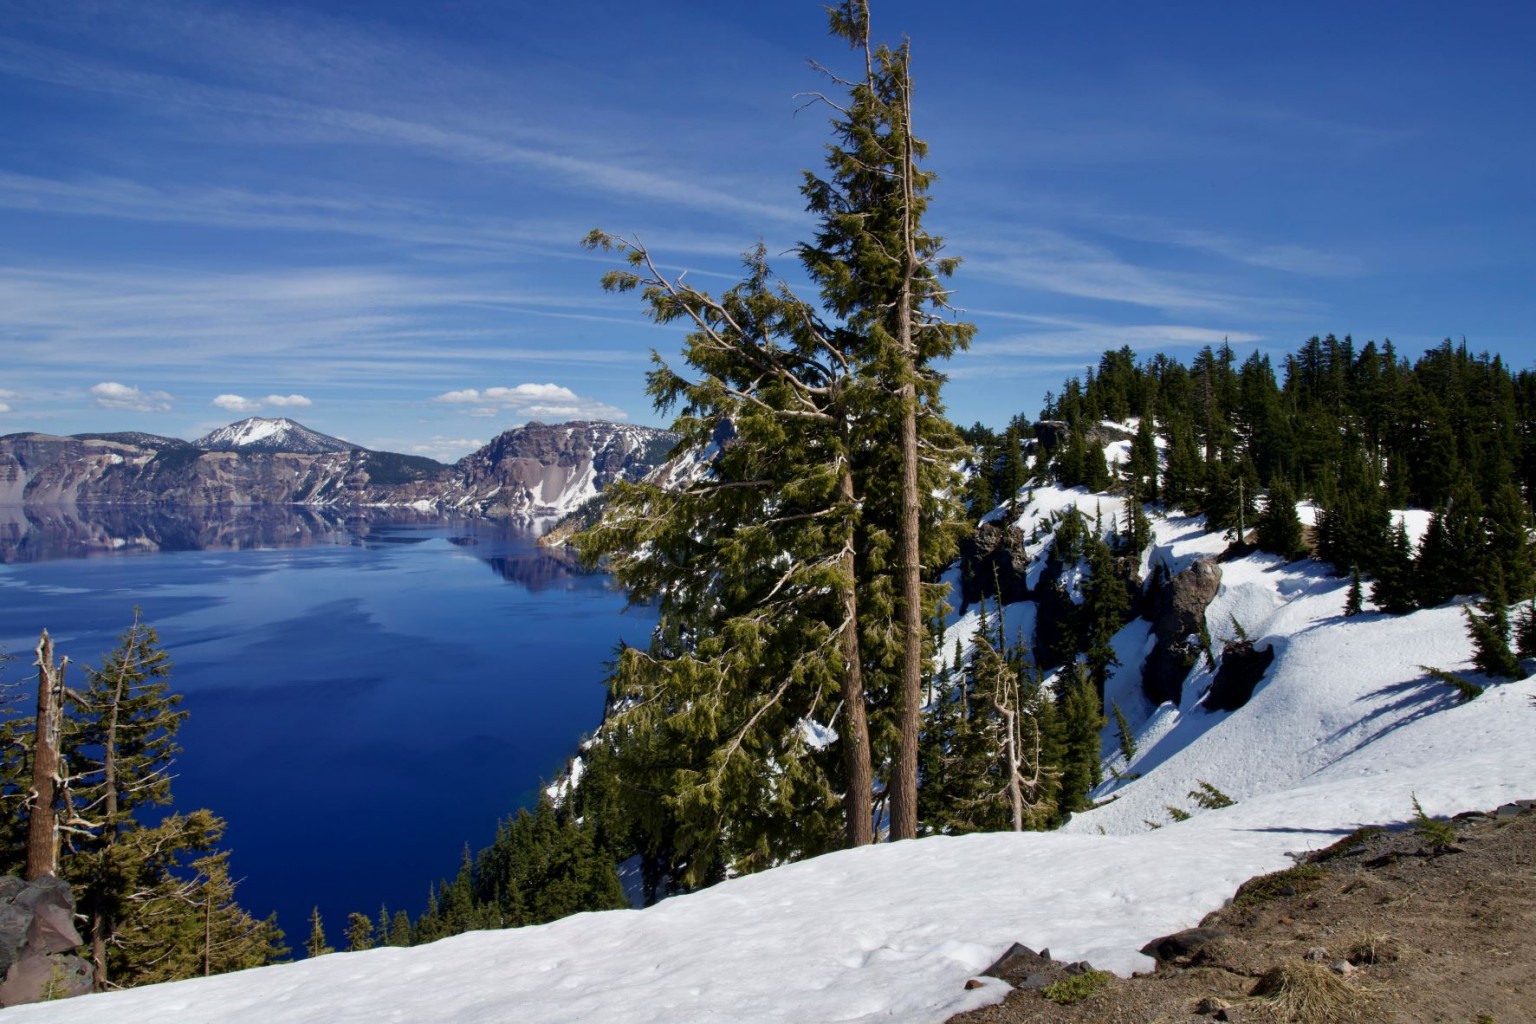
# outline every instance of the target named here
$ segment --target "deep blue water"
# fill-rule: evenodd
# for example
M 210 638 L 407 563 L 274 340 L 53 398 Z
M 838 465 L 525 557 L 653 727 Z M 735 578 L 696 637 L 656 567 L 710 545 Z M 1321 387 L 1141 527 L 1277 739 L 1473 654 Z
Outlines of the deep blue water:
M 293 948 L 302 947 L 310 908 L 317 904 L 338 947 L 347 912 L 423 911 L 430 881 L 456 872 L 464 844 L 477 849 L 490 841 L 498 820 L 536 799 L 539 783 L 555 774 L 602 713 L 604 664 L 618 640 L 642 643 L 655 619 L 644 608 L 623 612 L 624 598 L 604 575 L 585 573 L 545 553 L 518 527 L 489 522 L 379 517 L 341 521 L 301 511 L 236 512 L 226 519 L 190 513 L 61 515 L 0 509 L 0 645 L 18 657 L 3 670 L 7 680 L 30 679 L 31 649 L 44 626 L 73 661 L 96 666 L 139 606 L 173 658 L 172 683 L 188 712 L 174 787 L 177 809 L 208 807 L 225 818 L 241 904 L 259 917 L 276 910 Z

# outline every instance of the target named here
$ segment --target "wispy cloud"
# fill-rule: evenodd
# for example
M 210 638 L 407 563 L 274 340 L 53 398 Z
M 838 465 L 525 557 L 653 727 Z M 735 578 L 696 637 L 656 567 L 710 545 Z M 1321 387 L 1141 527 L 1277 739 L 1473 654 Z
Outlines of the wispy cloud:
M 448 274 L 338 267 L 229 274 L 146 270 L 62 271 L 0 266 L 0 340 L 9 355 L 54 378 L 77 379 L 81 366 L 121 364 L 128 356 L 166 381 L 271 379 L 275 369 L 312 397 L 311 386 L 393 378 L 396 385 L 420 386 L 420 381 L 462 379 L 485 362 L 644 363 L 645 347 L 548 343 L 525 328 L 530 318 L 558 316 L 604 319 L 591 312 L 592 297 L 517 290 L 493 273 Z M 632 333 L 650 330 L 640 317 L 614 317 Z
M 1130 263 L 1106 247 L 1046 229 L 1024 229 L 1005 242 L 971 238 L 957 242 L 957 250 L 968 253 L 967 272 L 1004 284 L 1077 298 L 1108 301 L 1165 310 L 1194 310 L 1223 313 L 1253 306 L 1254 299 L 1225 289 L 1205 276 L 1154 269 Z
M 802 214 L 797 205 L 766 202 L 705 181 L 683 167 L 645 168 L 633 157 L 617 161 L 610 155 L 585 155 L 575 150 L 591 143 L 579 133 L 570 133 L 562 150 L 454 125 L 453 107 L 433 112 L 431 121 L 377 110 L 352 108 L 251 89 L 212 84 L 183 76 L 128 69 L 30 42 L 0 39 L 0 71 L 56 86 L 96 92 L 186 114 L 217 116 L 226 129 L 230 115 L 260 119 L 269 130 L 303 142 L 347 142 L 391 146 L 475 167 L 537 173 L 544 187 L 660 202 L 686 209 L 775 220 L 798 220 Z
M 471 388 L 451 391 L 437 396 L 435 402 L 469 406 L 468 414 L 478 416 L 494 416 L 509 413 L 526 417 L 561 420 L 568 419 L 628 419 L 627 413 L 616 407 L 593 399 L 581 397 L 569 388 L 552 383 L 524 383 L 512 387 L 496 386 L 480 389 Z
M 171 411 L 172 396 L 162 391 L 145 391 L 136 386 L 125 385 L 117 382 L 102 382 L 92 386 L 89 390 L 96 405 L 104 409 L 154 413 L 164 413 Z

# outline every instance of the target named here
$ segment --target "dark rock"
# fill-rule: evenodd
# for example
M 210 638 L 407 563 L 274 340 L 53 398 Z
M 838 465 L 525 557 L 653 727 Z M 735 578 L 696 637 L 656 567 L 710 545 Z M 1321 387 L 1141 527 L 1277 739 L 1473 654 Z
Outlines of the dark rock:
M 1184 681 L 1201 654 L 1199 637 L 1206 609 L 1220 588 L 1221 569 L 1214 559 L 1198 560 L 1170 580 L 1164 571 L 1155 573 L 1151 604 L 1156 643 L 1143 664 L 1143 691 L 1154 705 L 1180 701 Z
M 32 949 L 47 954 L 68 952 L 81 945 L 83 940 L 74 927 L 70 908 L 45 902 L 37 907 L 26 936 L 26 943 Z
M 0 904 L 0 1007 L 82 994 L 91 988 L 91 971 L 88 964 L 72 953 L 83 941 L 72 923 L 75 905 L 69 885 L 51 875 L 30 882 L 8 877 L 0 880 L 0 891 L 9 895 L 8 901 Z
M 44 904 L 65 907 L 72 912 L 74 908 L 74 900 L 68 884 L 52 875 L 47 875 L 26 883 L 26 888 L 12 899 L 14 904 L 32 909 Z
M 1009 604 L 1031 597 L 1026 579 L 1029 566 L 1025 551 L 1026 538 L 1017 526 L 995 522 L 983 522 L 961 545 L 962 577 L 961 598 L 967 606 L 985 597 L 993 600 L 1001 593 L 1002 603 Z
M 1200 703 L 1207 711 L 1234 711 L 1242 707 L 1250 700 L 1255 689 L 1267 671 L 1274 658 L 1273 645 L 1257 650 L 1251 641 L 1243 640 L 1228 644 L 1221 655 L 1220 664 L 1214 681 Z
M 1160 962 L 1169 962 L 1190 956 L 1205 946 L 1217 940 L 1229 937 L 1229 932 L 1219 929 L 1201 927 L 1189 929 L 1155 939 L 1140 950 L 1144 955 L 1152 957 Z
M 8 876 L 0 876 L 0 901 L 11 902 L 16 896 L 27 888 L 27 883 L 19 877 L 6 875 Z
M 985 982 L 977 978 L 972 978 L 966 981 L 964 988 L 967 990 L 974 990 L 984 987 Z
M 1518 816 L 1525 812 L 1525 808 L 1520 803 L 1507 803 L 1497 808 L 1493 813 L 1495 820 L 1507 820 Z
M 999 959 L 981 973 L 985 976 L 1003 978 L 1022 966 L 1036 966 L 1041 959 L 1041 954 L 1019 943 L 1014 943 Z

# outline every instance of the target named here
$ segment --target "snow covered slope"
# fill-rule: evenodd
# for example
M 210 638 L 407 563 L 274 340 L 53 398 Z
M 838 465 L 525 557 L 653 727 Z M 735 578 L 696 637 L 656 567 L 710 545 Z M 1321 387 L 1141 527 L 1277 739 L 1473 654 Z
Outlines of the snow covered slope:
M 602 1021 L 615 1024 L 709 1021 L 942 1021 L 952 1013 L 1001 998 L 1001 982 L 968 992 L 963 984 L 1015 941 L 1124 973 L 1151 965 L 1136 950 L 1152 937 L 1195 924 L 1249 876 L 1290 865 L 1287 852 L 1321 847 L 1363 824 L 1405 822 L 1416 798 L 1434 816 L 1536 795 L 1536 678 L 1495 685 L 1466 705 L 1419 669 L 1421 664 L 1470 674 L 1470 646 L 1455 604 L 1395 619 L 1371 613 L 1343 618 L 1344 586 L 1317 564 L 1257 555 L 1222 563 L 1223 582 L 1206 618 L 1218 647 L 1236 619 L 1258 645 L 1275 644 L 1276 658 L 1248 705 L 1235 712 L 1207 712 L 1195 705 L 1211 675 L 1196 669 L 1178 706 L 1139 705 L 1139 662 L 1149 629 L 1133 622 L 1116 640 L 1124 664 L 1108 687 L 1139 732 L 1134 781 L 1105 785 L 1106 802 L 1057 833 L 942 837 L 836 853 L 724 884 L 644 910 L 582 915 L 540 927 L 465 935 L 424 947 L 344 954 L 221 977 L 8 1010 L 7 1020 L 125 1024 L 425 1021 L 466 1024 Z M 1159 520 L 1152 558 L 1178 568 L 1226 546 L 1192 519 Z M 1070 503 L 1119 514 L 1117 500 L 1041 487 L 1019 513 L 1026 520 Z M 1220 810 L 1201 811 L 1186 794 L 1204 780 L 1238 801 Z M 1027 607 L 1010 609 L 1010 624 L 1031 622 Z M 1170 821 L 1168 804 L 1194 813 L 1187 821 Z M 1106 753 L 1118 750 L 1112 727 L 1105 734 Z M 953 629 L 964 635 L 968 614 Z
M 315 431 L 285 417 L 277 418 L 251 417 L 215 430 L 193 442 L 194 447 L 208 451 L 282 452 L 305 454 L 319 454 L 353 451 L 362 446 Z

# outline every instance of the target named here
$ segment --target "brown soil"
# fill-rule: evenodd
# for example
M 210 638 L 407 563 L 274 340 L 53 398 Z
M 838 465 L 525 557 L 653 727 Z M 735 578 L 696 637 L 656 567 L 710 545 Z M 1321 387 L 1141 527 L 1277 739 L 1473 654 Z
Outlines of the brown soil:
M 1226 935 L 1188 934 L 1182 949 L 1163 948 L 1156 971 L 1129 979 L 1097 975 L 1070 982 L 1079 989 L 1098 984 L 1097 990 L 1071 1005 L 1049 1000 L 1042 991 L 1062 998 L 1070 993 L 1041 986 L 1082 974 L 1085 965 L 1068 965 L 1024 951 L 987 972 L 1018 986 L 1003 1003 L 951 1019 L 972 1024 L 1181 1024 L 1212 1020 L 1312 1024 L 1529 1024 L 1536 1021 L 1536 804 L 1526 801 L 1485 814 L 1465 814 L 1440 827 L 1455 831 L 1436 836 L 1432 828 L 1365 829 L 1324 850 L 1300 858 L 1294 868 L 1245 882 L 1227 907 L 1208 916 L 1201 925 Z

